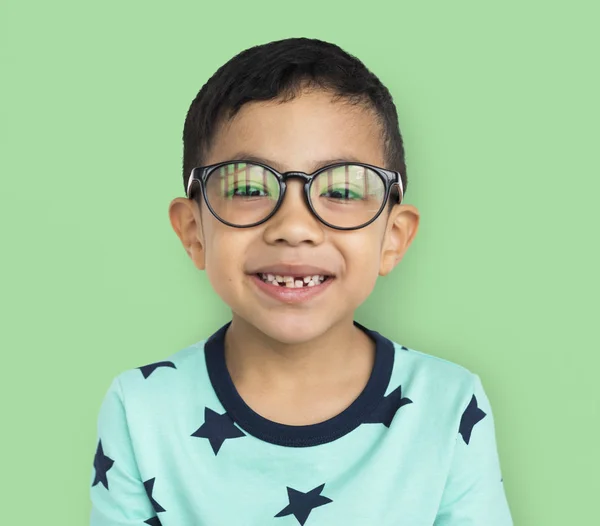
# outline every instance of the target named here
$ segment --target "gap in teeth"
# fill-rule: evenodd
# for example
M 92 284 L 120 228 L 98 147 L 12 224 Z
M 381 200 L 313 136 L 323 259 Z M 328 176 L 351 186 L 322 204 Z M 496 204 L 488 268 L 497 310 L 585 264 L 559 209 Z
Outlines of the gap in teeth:
M 311 287 L 320 284 L 328 278 L 329 276 L 318 275 L 299 277 L 277 275 L 260 273 L 258 275 L 262 280 L 275 286 L 284 286 L 288 288 L 292 288 Z

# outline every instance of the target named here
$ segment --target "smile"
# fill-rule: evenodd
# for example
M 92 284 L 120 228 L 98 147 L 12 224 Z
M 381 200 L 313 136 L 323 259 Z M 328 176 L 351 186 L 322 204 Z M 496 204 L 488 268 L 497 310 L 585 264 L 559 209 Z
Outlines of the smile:
M 319 275 L 307 276 L 287 276 L 258 273 L 258 277 L 266 283 L 270 284 L 273 286 L 283 286 L 289 288 L 294 288 L 313 287 L 319 285 L 332 276 Z
M 301 303 L 310 300 L 326 291 L 335 280 L 334 276 L 284 276 L 265 274 L 252 274 L 248 276 L 262 294 L 266 295 L 271 298 L 284 303 Z M 268 278 L 272 276 L 272 280 Z

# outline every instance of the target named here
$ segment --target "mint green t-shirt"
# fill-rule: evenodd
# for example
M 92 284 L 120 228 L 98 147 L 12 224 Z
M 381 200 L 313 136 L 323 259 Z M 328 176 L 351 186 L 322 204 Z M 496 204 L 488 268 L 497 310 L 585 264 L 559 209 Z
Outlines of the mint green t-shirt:
M 513 526 L 503 486 L 491 407 L 478 376 L 457 364 L 402 346 L 355 322 L 376 344 L 374 367 L 365 389 L 343 412 L 325 422 L 302 426 L 283 425 L 264 418 L 245 404 L 231 380 L 224 358 L 224 338 L 229 322 L 210 337 L 181 350 L 161 361 L 118 374 L 105 395 L 99 412 L 97 446 L 91 477 L 91 526 L 292 526 L 296 525 L 319 526 Z

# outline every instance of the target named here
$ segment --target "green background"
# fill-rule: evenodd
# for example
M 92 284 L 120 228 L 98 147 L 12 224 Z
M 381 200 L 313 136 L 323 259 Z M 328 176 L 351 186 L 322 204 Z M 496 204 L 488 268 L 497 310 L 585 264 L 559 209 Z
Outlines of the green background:
M 395 99 L 406 142 L 409 180 L 406 202 L 418 206 L 422 215 L 419 233 L 407 255 L 391 276 L 380 279 L 372 296 L 357 312 L 356 319 L 404 345 L 460 363 L 480 375 L 492 404 L 507 496 L 517 526 L 591 525 L 597 515 L 600 430 L 598 375 L 599 163 L 598 3 L 594 2 L 460 1 L 381 2 L 175 1 L 159 6 L 148 2 L 2 1 L 0 11 L 1 64 L 1 273 L 2 430 L 1 511 L 4 524 L 77 526 L 88 523 L 90 482 L 99 404 L 112 378 L 122 370 L 158 360 L 208 335 L 228 319 L 229 312 L 185 254 L 168 221 L 168 201 L 182 194 L 181 137 L 185 113 L 200 87 L 221 64 L 248 46 L 290 36 L 318 37 L 335 42 L 364 61 L 390 89 Z

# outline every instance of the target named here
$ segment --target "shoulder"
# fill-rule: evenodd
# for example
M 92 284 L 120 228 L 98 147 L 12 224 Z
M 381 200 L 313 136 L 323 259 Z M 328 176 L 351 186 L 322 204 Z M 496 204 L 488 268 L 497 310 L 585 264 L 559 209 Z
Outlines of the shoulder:
M 445 382 L 460 383 L 466 382 L 472 385 L 474 380 L 474 373 L 466 367 L 450 360 L 445 359 L 428 352 L 412 348 L 392 340 L 390 340 L 394 348 L 394 355 L 396 366 L 410 371 L 414 374 L 425 375 Z
M 424 442 L 434 444 L 438 452 L 442 451 L 451 452 L 460 434 L 464 433 L 465 441 L 469 440 L 468 432 L 474 425 L 485 417 L 487 427 L 492 422 L 491 409 L 478 375 L 459 363 L 444 359 L 422 350 L 418 350 L 388 339 L 387 348 L 393 347 L 393 363 L 388 385 L 384 395 L 385 407 L 400 408 L 400 418 L 392 418 L 396 424 L 392 428 L 397 432 L 398 440 L 404 440 L 408 437 L 430 437 Z
M 398 385 L 402 385 L 402 390 L 408 396 L 412 396 L 431 409 L 459 415 L 469 403 L 474 394 L 482 389 L 478 375 L 463 365 L 405 345 L 392 341 L 394 348 L 394 363 L 390 385 L 390 389 Z
M 169 371 L 177 371 L 179 376 L 187 376 L 196 368 L 203 365 L 204 357 L 204 344 L 206 340 L 201 340 L 177 351 L 169 355 L 166 355 L 156 360 L 123 371 L 116 376 L 122 385 L 131 385 L 137 383 L 141 380 L 147 380 L 151 378 L 159 379 L 156 383 L 163 381 L 168 381 L 169 375 Z
M 118 396 L 130 415 L 136 413 L 141 414 L 150 410 L 155 411 L 163 410 L 167 413 L 176 404 L 185 403 L 195 391 L 200 397 L 207 389 L 209 380 L 206 371 L 204 348 L 205 340 L 201 340 L 171 354 L 145 364 L 122 371 L 113 378 L 109 391 Z

